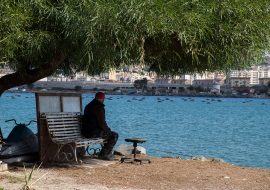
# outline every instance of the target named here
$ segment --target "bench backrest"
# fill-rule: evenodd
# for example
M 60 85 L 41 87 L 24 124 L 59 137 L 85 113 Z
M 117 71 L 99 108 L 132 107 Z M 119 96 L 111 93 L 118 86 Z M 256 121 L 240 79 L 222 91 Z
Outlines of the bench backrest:
M 78 139 L 82 138 L 81 131 L 81 121 L 82 115 L 79 113 L 48 113 L 44 114 L 47 121 L 47 123 L 49 134 L 52 140 L 57 142 L 62 141 L 73 141 L 74 139 Z

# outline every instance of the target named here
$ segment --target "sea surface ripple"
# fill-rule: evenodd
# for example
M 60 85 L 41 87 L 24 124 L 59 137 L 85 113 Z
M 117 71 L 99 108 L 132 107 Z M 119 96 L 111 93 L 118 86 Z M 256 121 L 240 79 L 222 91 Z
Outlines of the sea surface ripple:
M 202 156 L 220 158 L 227 162 L 238 165 L 244 166 L 270 168 L 270 99 L 223 98 L 187 97 L 155 96 L 125 96 L 107 95 L 105 103 L 107 124 L 114 130 L 119 133 L 119 140 L 117 145 L 126 143 L 123 139 L 131 137 L 139 137 L 147 139 L 146 143 L 140 145 L 146 148 L 148 154 L 154 156 L 178 156 L 182 157 L 197 156 Z M 14 125 L 13 123 L 6 123 L 5 120 L 14 118 L 19 122 L 25 123 L 36 118 L 35 94 L 31 93 L 4 93 L 0 99 L 0 126 L 5 137 L 8 135 Z M 83 106 L 93 99 L 93 94 L 83 94 Z M 37 130 L 35 124 L 30 126 L 35 133 Z

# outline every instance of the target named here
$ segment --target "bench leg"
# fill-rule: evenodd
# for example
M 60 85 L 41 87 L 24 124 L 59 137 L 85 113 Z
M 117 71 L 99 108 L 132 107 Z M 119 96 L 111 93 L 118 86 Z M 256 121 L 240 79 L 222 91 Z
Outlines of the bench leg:
M 74 144 L 72 143 L 67 145 L 71 146 L 70 147 L 74 156 L 75 162 L 78 163 L 77 154 L 77 147 L 75 142 Z M 69 160 L 68 159 L 68 161 L 69 161 Z
M 77 154 L 77 150 L 76 152 L 77 148 L 76 144 L 75 143 L 74 150 L 74 156 L 76 163 L 78 163 Z
M 57 145 L 58 147 L 57 151 L 54 157 L 54 159 L 55 161 L 57 157 L 58 162 L 60 158 L 60 153 L 64 146 L 67 145 L 71 148 L 73 156 L 74 156 L 74 161 L 75 159 L 76 163 L 78 163 L 77 154 L 76 148 L 77 150 L 76 143 L 75 145 L 71 144 L 60 144 L 62 145 Z M 68 154 L 64 153 L 66 152 L 61 152 L 63 153 L 65 158 L 62 160 L 67 159 L 65 160 L 70 161 L 72 160 L 68 158 Z
M 57 151 L 54 157 L 54 160 L 56 160 L 56 156 L 59 161 L 59 154 L 64 145 L 57 145 Z

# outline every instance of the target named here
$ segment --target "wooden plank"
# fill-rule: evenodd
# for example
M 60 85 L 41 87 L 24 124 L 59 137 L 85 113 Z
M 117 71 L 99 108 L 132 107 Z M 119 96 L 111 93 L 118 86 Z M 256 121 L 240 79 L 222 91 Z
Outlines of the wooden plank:
M 81 132 L 77 130 L 68 130 L 64 131 L 51 131 L 50 133 L 54 135 L 54 136 L 59 135 L 63 135 L 61 136 L 66 135 L 67 135 L 67 136 L 71 134 L 77 134 L 81 136 Z
M 63 131 L 66 130 L 74 130 L 81 131 L 79 126 L 66 126 L 68 127 L 62 126 L 55 126 L 57 127 L 52 126 L 50 128 L 49 126 L 49 131 L 53 131 L 57 130 L 55 131 L 60 130 L 58 131 L 63 130 Z
M 61 124 L 73 124 L 71 123 L 77 124 L 81 124 L 82 122 L 78 120 L 61 120 L 55 121 L 51 120 L 47 120 L 48 125 Z
M 76 128 L 70 128 L 72 127 L 68 128 L 62 128 L 58 127 L 60 128 L 52 128 L 49 130 L 50 132 L 59 131 L 67 131 L 65 130 L 72 131 L 76 131 L 80 132 L 80 129 Z
M 54 137 L 59 136 L 57 137 L 62 136 L 64 136 L 62 137 L 67 136 L 67 137 L 70 136 L 76 136 L 81 137 L 81 134 L 78 132 L 70 131 L 68 132 L 64 132 L 66 133 L 60 132 L 51 132 L 51 133 Z
M 48 123 L 49 127 L 58 126 L 81 126 L 81 123 L 77 123 L 79 122 L 75 123 L 67 123 L 69 122 L 65 123 L 61 123 L 57 122 L 59 123 Z
M 76 147 L 81 147 L 90 146 L 96 144 L 100 144 L 104 142 L 104 139 L 99 139 L 91 140 L 93 139 L 88 139 L 84 141 L 83 141 L 80 139 L 68 139 L 68 140 L 64 138 L 60 138 L 56 140 L 53 141 L 60 144 L 62 144 L 75 143 L 76 145 Z
M 76 139 L 80 138 L 78 136 L 66 137 L 60 137 L 62 136 L 52 139 L 52 141 L 60 141 L 65 142 L 63 144 L 71 142 L 76 142 Z
M 47 127 L 52 128 L 68 128 L 73 127 L 80 128 L 81 125 L 77 124 L 58 124 L 56 125 L 51 125 Z
M 58 141 L 62 140 L 63 141 L 64 140 L 68 142 L 70 141 L 74 141 L 75 143 L 75 139 L 81 138 L 78 136 L 58 136 L 54 138 L 51 139 L 54 141 Z
M 73 118 L 69 117 L 65 118 L 61 117 L 62 118 L 45 118 L 49 121 L 80 121 L 83 119 L 76 117 Z
M 81 116 L 81 113 L 68 113 L 62 112 L 64 113 L 56 113 L 58 114 L 54 113 L 49 113 L 45 114 L 47 113 L 44 114 L 46 118 L 47 117 L 51 118 L 66 117 L 77 117 Z
M 76 137 L 58 137 L 51 140 L 56 141 L 61 141 L 61 143 L 66 144 L 72 142 L 74 142 L 79 139 L 79 138 L 75 136 Z
M 81 119 L 77 119 L 77 117 L 75 120 L 75 118 L 73 119 L 47 119 L 48 123 L 55 123 L 60 122 L 58 123 L 65 122 L 76 122 L 80 123 L 82 120 Z
M 55 135 L 53 136 L 59 135 L 63 135 L 61 136 L 66 135 L 67 136 L 71 134 L 78 134 L 80 137 L 81 135 L 80 131 L 74 130 L 70 130 L 68 131 L 52 131 L 49 133 Z
M 81 120 L 81 118 L 77 117 L 54 117 L 56 118 L 47 117 L 46 119 L 49 121 L 61 121 L 65 120 L 63 121 L 68 120 Z
M 72 113 L 66 112 L 60 113 L 56 113 L 50 112 L 52 113 L 43 113 L 42 115 L 45 117 L 55 117 L 53 118 L 62 117 L 77 117 L 82 116 L 82 114 L 77 112 L 78 113 Z
M 67 139 L 65 140 L 74 139 L 78 139 L 81 137 L 77 135 L 72 135 L 68 136 L 66 135 L 62 136 L 61 134 L 59 135 L 53 136 L 52 140 L 58 140 Z
M 62 128 L 67 127 L 65 128 L 71 127 L 75 127 L 80 128 L 80 125 L 77 123 L 73 124 L 75 123 L 69 124 L 64 123 L 60 124 L 56 124 L 56 125 L 49 124 L 49 128 L 53 128 L 62 127 Z
M 61 141 L 62 144 L 64 144 L 72 142 L 76 142 L 77 139 L 78 141 L 78 138 L 76 137 L 70 138 L 72 137 L 62 137 L 60 138 L 61 137 L 54 139 L 51 140 L 56 141 Z
M 54 134 L 67 134 L 65 135 L 73 134 L 77 134 L 81 135 L 80 131 L 76 130 L 68 130 L 66 131 L 53 131 L 49 133 Z
M 55 122 L 81 122 L 82 120 L 83 119 L 75 118 L 67 118 L 53 119 L 47 119 L 49 118 L 46 119 L 48 123 Z
M 61 121 L 47 121 L 48 125 L 54 125 L 57 124 L 55 125 L 60 124 L 81 124 L 83 123 L 77 120 L 63 120 Z
M 46 113 L 42 114 L 46 117 L 46 116 L 49 117 L 59 117 L 64 116 L 62 117 L 75 116 L 79 116 L 83 114 L 77 112 L 75 113 L 67 112 L 57 113 L 51 112 L 50 113 Z
M 69 119 L 67 118 L 77 119 L 78 117 L 78 119 L 82 117 L 78 116 L 72 116 L 68 115 L 64 116 L 65 115 L 61 115 L 59 116 L 46 116 L 47 119 L 55 119 L 53 120 L 60 119 Z
M 56 127 L 52 128 L 49 128 L 49 131 L 66 131 L 73 130 L 81 132 L 80 128 L 76 127 Z
M 81 118 L 81 115 L 50 115 L 52 116 L 46 115 L 47 120 L 48 119 L 52 119 L 67 118 Z
M 58 133 L 66 134 L 65 133 L 69 134 L 67 133 L 76 133 L 77 135 L 77 133 L 81 135 L 81 132 L 78 130 L 70 129 L 72 130 L 56 130 L 50 131 L 51 135 L 53 133 L 59 134 Z
M 57 120 L 55 121 L 60 120 L 70 120 L 68 119 L 75 120 L 79 120 L 82 118 L 80 117 L 46 117 L 46 119 L 51 120 Z
M 54 125 L 61 124 L 59 125 L 63 124 L 61 125 L 66 124 L 77 124 L 77 125 L 81 124 L 81 122 L 75 121 L 59 122 L 54 122 L 50 121 L 49 123 L 48 121 L 48 125 Z

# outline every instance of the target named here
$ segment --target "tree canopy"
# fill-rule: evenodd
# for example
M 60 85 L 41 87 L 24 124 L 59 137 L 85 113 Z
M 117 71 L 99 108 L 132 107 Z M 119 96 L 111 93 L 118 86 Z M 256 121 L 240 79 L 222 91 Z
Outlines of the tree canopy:
M 112 68 L 130 64 L 141 64 L 148 65 L 150 69 L 160 74 L 173 75 L 185 73 L 234 69 L 242 68 L 261 61 L 266 52 L 270 50 L 270 0 L 259 0 L 255 1 L 245 0 L 208 0 L 204 1 L 192 0 L 87 0 L 76 1 L 71 0 L 0 0 L 0 66 L 6 65 L 16 72 L 0 78 L 0 94 L 11 87 L 34 82 L 56 72 L 63 72 L 67 74 L 72 71 L 86 71 L 90 74 L 95 74 L 106 71 Z

